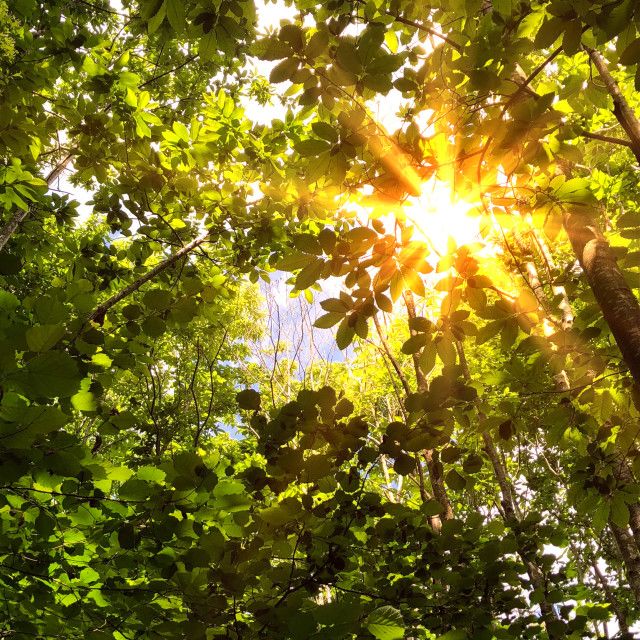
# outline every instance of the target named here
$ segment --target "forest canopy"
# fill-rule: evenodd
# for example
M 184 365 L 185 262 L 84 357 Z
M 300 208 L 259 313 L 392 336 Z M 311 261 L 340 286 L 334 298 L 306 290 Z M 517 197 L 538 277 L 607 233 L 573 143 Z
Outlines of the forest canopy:
M 0 0 L 0 638 L 259 640 L 535 640 L 634 638 L 640 629 L 640 4 L 632 0 L 328 0 Z

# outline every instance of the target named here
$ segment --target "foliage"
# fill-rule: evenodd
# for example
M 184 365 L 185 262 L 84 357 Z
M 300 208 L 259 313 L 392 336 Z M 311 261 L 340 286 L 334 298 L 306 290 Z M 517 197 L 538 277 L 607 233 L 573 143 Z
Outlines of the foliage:
M 585 3 L 579 0 L 412 2 L 291 2 L 275 29 L 261 24 L 273 6 L 246 0 L 0 1 L 0 634 L 20 638 L 360 638 L 393 639 L 632 638 L 640 605 L 640 452 L 637 445 L 640 404 L 639 216 L 638 211 L 640 11 L 633 0 Z M 263 300 L 275 271 L 308 312 L 296 320 L 332 334 L 343 355 L 334 362 L 312 361 L 302 374 L 296 360 L 305 340 L 317 351 L 316 334 L 274 335 L 273 300 Z M 442 185 L 453 198 L 438 199 Z

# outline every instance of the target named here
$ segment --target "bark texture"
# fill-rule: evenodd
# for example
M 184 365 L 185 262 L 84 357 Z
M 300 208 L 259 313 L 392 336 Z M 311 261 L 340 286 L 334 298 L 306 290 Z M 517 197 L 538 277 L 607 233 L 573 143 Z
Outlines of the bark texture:
M 611 522 L 610 521 L 609 525 L 626 569 L 628 583 L 636 603 L 640 605 L 640 554 L 637 549 L 633 538 L 627 530 Z
M 640 305 L 624 277 L 619 267 L 608 243 L 600 231 L 595 221 L 585 213 L 570 211 L 564 215 L 564 226 L 574 251 L 585 273 L 587 280 L 626 363 L 636 383 L 640 385 Z
M 640 122 L 624 96 L 618 84 L 611 74 L 603 57 L 597 50 L 585 46 L 585 49 L 603 81 L 606 88 L 612 98 L 614 106 L 613 112 L 616 118 L 627 134 L 631 144 L 629 145 L 639 163 L 640 161 Z

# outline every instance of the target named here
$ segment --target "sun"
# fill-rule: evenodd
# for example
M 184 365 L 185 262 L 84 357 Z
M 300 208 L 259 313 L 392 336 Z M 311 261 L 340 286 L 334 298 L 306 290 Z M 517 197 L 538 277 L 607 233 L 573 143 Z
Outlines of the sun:
M 417 238 L 425 241 L 437 256 L 446 255 L 452 247 L 480 243 L 486 244 L 495 222 L 481 211 L 480 203 L 458 197 L 448 184 L 434 177 L 423 183 L 420 195 L 408 197 L 403 206 L 403 213 L 407 220 L 415 226 Z

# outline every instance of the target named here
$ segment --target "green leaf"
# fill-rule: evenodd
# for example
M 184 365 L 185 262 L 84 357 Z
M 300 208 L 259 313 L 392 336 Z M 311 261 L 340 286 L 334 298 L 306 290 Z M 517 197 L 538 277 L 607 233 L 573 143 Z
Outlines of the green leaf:
M 295 284 L 296 289 L 303 290 L 315 284 L 318 279 L 321 275 L 324 267 L 324 262 L 321 258 L 316 258 L 309 264 L 302 269 L 296 277 Z
M 402 616 L 399 610 L 391 606 L 387 605 L 376 609 L 369 614 L 365 621 L 365 625 L 368 631 L 378 640 L 399 640 L 404 637 L 404 624 Z
M 277 84 L 291 79 L 297 70 L 300 62 L 294 58 L 286 58 L 272 69 L 269 78 L 272 83 Z
M 74 394 L 78 388 L 80 381 L 80 376 L 74 360 L 67 354 L 56 351 L 49 351 L 36 357 L 26 365 L 28 384 L 34 389 L 37 394 L 48 397 L 68 397 Z
M 558 17 L 554 16 L 543 23 L 536 36 L 534 42 L 535 47 L 545 49 L 554 44 L 564 30 L 566 25 L 564 20 Z
M 166 6 L 166 13 L 168 21 L 174 30 L 179 33 L 183 30 L 185 23 L 185 13 L 183 0 L 165 0 Z
M 632 65 L 640 62 L 640 38 L 637 38 L 626 47 L 620 56 L 620 63 L 626 65 Z
M 478 472 L 482 469 L 483 465 L 483 459 L 480 455 L 476 454 L 471 454 L 464 460 L 463 465 L 463 469 L 465 473 L 474 474 Z
M 47 351 L 54 346 L 63 337 L 65 330 L 64 325 L 60 324 L 47 324 L 34 326 L 27 330 L 26 335 L 27 344 L 30 350 L 37 352 L 42 352 Z
M 466 479 L 459 473 L 454 469 L 452 469 L 446 474 L 445 479 L 446 482 L 449 487 L 454 490 L 463 490 L 466 486 Z
M 567 24 L 564 34 L 562 43 L 565 54 L 569 55 L 573 55 L 579 51 L 581 42 L 582 32 L 582 23 L 578 20 L 572 20 Z
M 168 0 L 164 0 L 155 15 L 151 18 L 149 20 L 147 24 L 147 30 L 150 35 L 154 33 L 161 25 L 164 20 L 166 13 L 166 4 Z
M 451 335 L 447 333 L 442 335 L 440 338 L 435 341 L 435 345 L 437 354 L 445 366 L 455 364 L 456 362 L 457 351 L 452 339 Z
M 86 567 L 80 571 L 79 576 L 80 580 L 85 584 L 92 584 L 98 581 L 101 575 L 91 567 Z
M 345 317 L 340 324 L 337 331 L 336 336 L 336 343 L 339 349 L 342 350 L 346 349 L 351 343 L 355 335 L 355 329 L 349 325 L 349 319 Z
M 329 142 L 334 143 L 338 141 L 338 132 L 335 127 L 325 122 L 320 121 L 312 123 L 312 129 L 315 134 L 320 138 Z
M 401 351 L 406 354 L 412 354 L 416 353 L 426 344 L 428 340 L 428 336 L 424 333 L 420 333 L 410 337 L 402 346 Z
M 313 34 L 306 46 L 306 53 L 309 58 L 313 59 L 323 53 L 327 48 L 329 40 L 329 37 L 326 31 L 322 30 Z
M 317 318 L 313 324 L 314 327 L 326 329 L 332 327 L 343 319 L 344 313 L 329 312 Z
M 465 630 L 456 629 L 448 632 L 443 635 L 438 637 L 438 640 L 468 640 L 469 636 Z
M 416 463 L 415 459 L 411 456 L 404 453 L 400 453 L 395 459 L 393 467 L 396 472 L 400 475 L 407 475 L 415 471 L 416 467 Z
M 429 516 L 433 516 L 441 514 L 444 510 L 443 506 L 435 499 L 430 499 L 421 506 L 420 509 L 425 515 Z
M 294 145 L 295 149 L 304 157 L 319 155 L 329 149 L 330 145 L 326 140 L 312 139 L 304 139 Z
M 343 299 L 337 298 L 328 298 L 328 299 L 321 301 L 320 305 L 325 311 L 337 313 L 344 315 L 351 309 L 351 306 L 346 303 Z
M 303 49 L 304 43 L 304 35 L 302 29 L 297 25 L 289 23 L 282 26 L 280 30 L 280 38 L 285 42 L 291 45 L 292 49 L 297 52 L 299 52 Z
M 342 39 L 336 51 L 336 60 L 339 66 L 346 71 L 353 73 L 357 75 L 363 70 L 363 67 L 356 47 L 351 43 Z
M 499 435 L 502 440 L 509 440 L 512 436 L 514 432 L 513 421 L 510 419 L 501 423 L 498 428 Z
M 119 530 L 117 536 L 120 547 L 124 549 L 133 549 L 135 546 L 136 539 L 134 526 L 128 523 L 121 526 Z
M 162 311 L 166 309 L 171 305 L 173 298 L 172 292 L 162 289 L 154 289 L 145 293 L 143 297 L 143 303 L 149 308 L 158 311 Z
M 610 515 L 611 520 L 619 527 L 627 527 L 630 516 L 629 510 L 622 496 L 620 495 L 615 495 L 611 502 Z
M 419 359 L 419 366 L 423 374 L 426 376 L 433 370 L 436 362 L 436 344 L 430 339 L 425 345 Z
M 573 178 L 566 181 L 557 188 L 555 192 L 556 197 L 563 202 L 582 203 L 587 203 L 592 201 L 593 197 L 590 190 L 590 181 L 586 178 Z
M 41 509 L 35 521 L 35 528 L 39 536 L 47 538 L 52 534 L 55 528 L 56 522 L 54 518 L 45 510 Z
M 380 310 L 389 313 L 393 313 L 393 303 L 389 297 L 382 293 L 375 293 L 375 300 L 376 304 Z
M 138 479 L 159 484 L 160 484 L 164 481 L 166 474 L 164 471 L 156 467 L 150 466 L 143 466 L 138 469 L 135 474 Z
M 92 412 L 96 410 L 98 405 L 95 397 L 93 393 L 87 390 L 82 390 L 71 397 L 71 401 L 74 408 L 79 411 Z
M 291 251 L 285 255 L 276 263 L 275 267 L 280 270 L 289 272 L 298 270 L 308 265 L 311 261 L 315 260 L 314 256 L 304 253 L 293 251 Z
M 199 56 L 202 61 L 210 61 L 216 56 L 218 44 L 215 32 L 213 30 L 201 37 L 199 41 L 199 46 L 198 50 Z
M 591 523 L 597 533 L 601 532 L 608 523 L 610 512 L 610 505 L 607 501 L 601 500 L 595 510 L 591 514 Z

